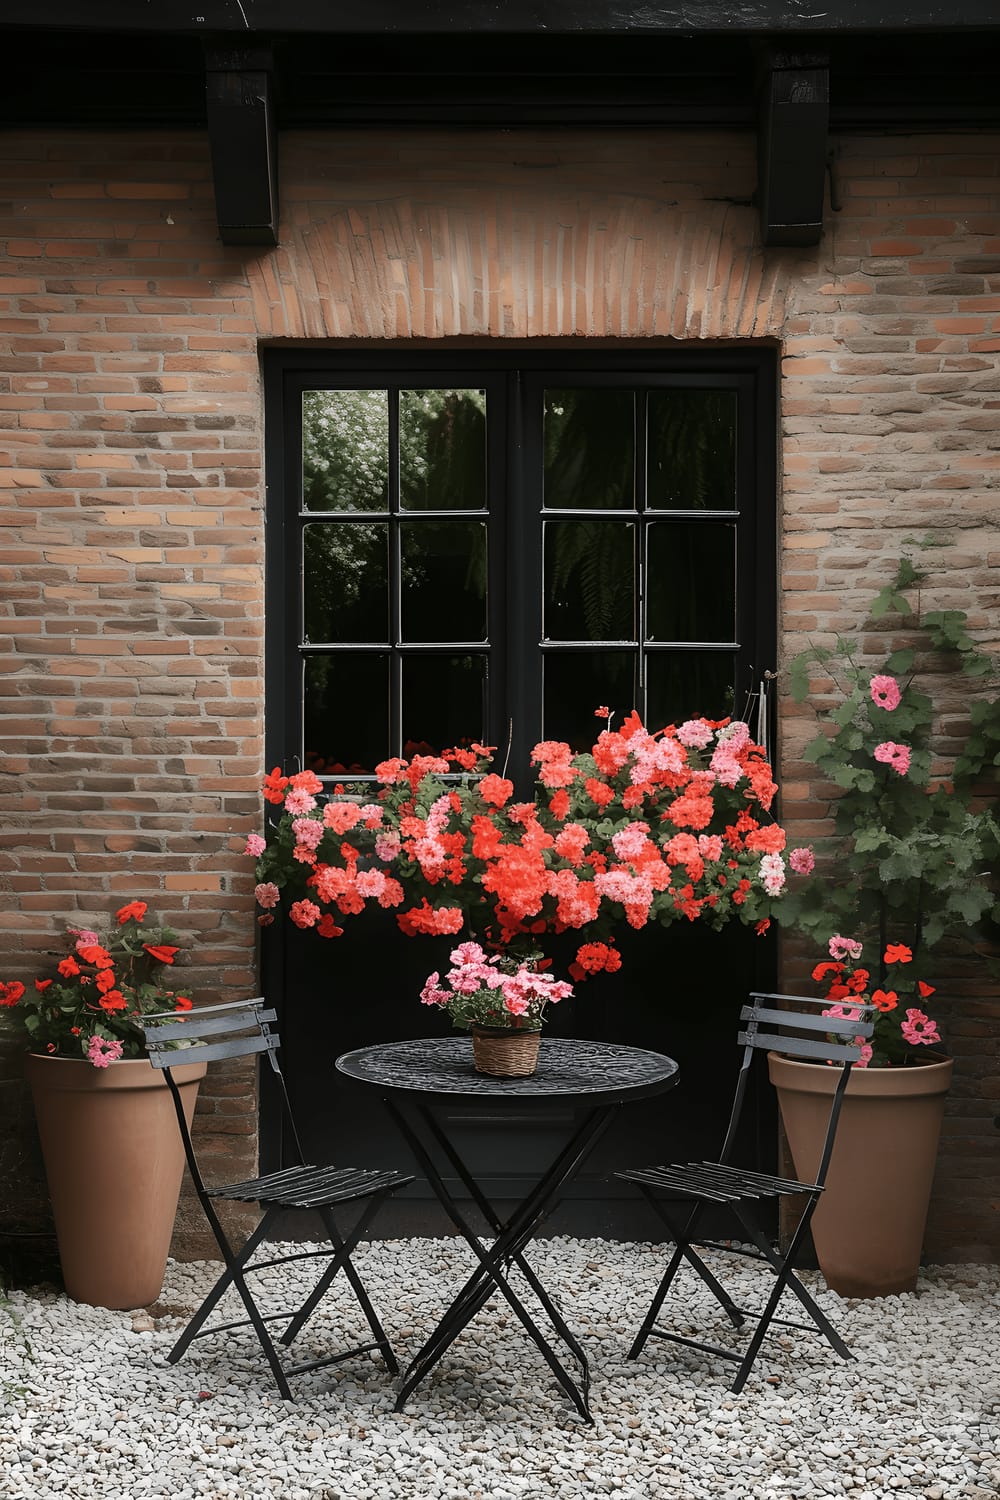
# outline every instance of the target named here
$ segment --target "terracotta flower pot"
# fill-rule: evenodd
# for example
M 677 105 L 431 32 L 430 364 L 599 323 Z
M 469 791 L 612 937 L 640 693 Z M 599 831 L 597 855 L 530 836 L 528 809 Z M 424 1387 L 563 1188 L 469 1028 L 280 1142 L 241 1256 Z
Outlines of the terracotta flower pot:
M 853 1070 L 847 1087 L 825 1189 L 811 1222 L 818 1262 L 828 1285 L 842 1296 L 871 1298 L 915 1289 L 946 1094 L 951 1081 L 953 1062 L 933 1053 L 926 1064 L 909 1067 Z M 799 1180 L 811 1180 L 816 1170 L 839 1068 L 796 1061 L 770 1052 L 769 1072 L 778 1094 L 782 1120 Z
M 536 1071 L 541 1031 L 473 1026 L 472 1031 L 474 1065 L 477 1072 L 493 1076 L 518 1077 L 529 1076 Z
M 81 1303 L 120 1309 L 143 1307 L 155 1300 L 161 1291 L 184 1165 L 183 1147 L 171 1097 L 162 1075 L 144 1059 L 116 1061 L 101 1069 L 86 1061 L 28 1053 L 24 1069 L 31 1088 L 55 1222 L 60 1258 L 67 1294 Z M 194 1063 L 174 1068 L 189 1121 L 206 1064 Z

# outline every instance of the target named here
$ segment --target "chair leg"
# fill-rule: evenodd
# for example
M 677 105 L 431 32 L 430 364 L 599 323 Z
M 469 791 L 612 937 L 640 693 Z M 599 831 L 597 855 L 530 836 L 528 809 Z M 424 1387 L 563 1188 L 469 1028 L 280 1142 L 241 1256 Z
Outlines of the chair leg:
M 257 1228 L 244 1245 L 238 1255 L 234 1255 L 220 1226 L 219 1233 L 220 1248 L 224 1248 L 228 1268 L 220 1277 L 168 1355 L 168 1362 L 176 1363 L 198 1333 L 226 1290 L 233 1285 L 240 1296 L 283 1399 L 291 1401 L 293 1396 L 276 1350 L 243 1275 L 243 1269 L 267 1234 L 277 1211 L 273 1209 L 267 1211 Z
M 780 1280 L 781 1290 L 788 1289 L 793 1293 L 813 1320 L 817 1327 L 840 1357 L 852 1360 L 854 1356 L 841 1337 L 795 1274 L 794 1261 L 807 1229 L 818 1199 L 818 1195 L 808 1203 L 797 1225 L 786 1253 L 780 1256 L 759 1229 L 737 1210 L 737 1216 L 745 1231 L 770 1262 Z
M 241 1268 L 250 1258 L 265 1236 L 267 1221 L 266 1215 L 238 1254 L 232 1249 L 219 1223 L 215 1220 L 218 1241 L 227 1269 L 223 1272 L 188 1323 L 168 1355 L 168 1362 L 175 1363 L 183 1356 L 190 1344 L 199 1334 L 205 1323 L 228 1288 L 235 1283 Z
M 652 1332 L 663 1302 L 682 1260 L 686 1261 L 705 1283 L 723 1308 L 735 1328 L 743 1327 L 744 1318 L 727 1291 L 692 1247 L 692 1237 L 706 1205 L 696 1202 L 682 1231 L 664 1211 L 661 1203 L 645 1185 L 638 1184 L 645 1197 L 667 1228 L 676 1246 L 646 1316 L 628 1353 L 628 1358 L 633 1359 L 638 1356 Z
M 399 1374 L 399 1366 L 387 1336 L 350 1257 L 364 1232 L 377 1213 L 388 1194 L 389 1189 L 383 1189 L 372 1197 L 351 1233 L 345 1238 L 340 1235 L 331 1208 L 317 1210 L 335 1253 L 310 1295 L 281 1335 L 280 1343 L 290 1345 L 315 1310 L 339 1271 L 343 1268 L 368 1322 L 387 1367 L 392 1375 Z

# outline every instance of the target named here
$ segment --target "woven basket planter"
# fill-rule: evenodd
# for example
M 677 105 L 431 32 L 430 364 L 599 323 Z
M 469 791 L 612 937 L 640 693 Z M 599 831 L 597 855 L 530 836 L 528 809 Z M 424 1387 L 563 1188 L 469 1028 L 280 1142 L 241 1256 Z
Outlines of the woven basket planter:
M 536 1071 L 541 1031 L 473 1026 L 471 1030 L 475 1071 L 488 1075 L 503 1077 L 522 1077 L 531 1075 Z

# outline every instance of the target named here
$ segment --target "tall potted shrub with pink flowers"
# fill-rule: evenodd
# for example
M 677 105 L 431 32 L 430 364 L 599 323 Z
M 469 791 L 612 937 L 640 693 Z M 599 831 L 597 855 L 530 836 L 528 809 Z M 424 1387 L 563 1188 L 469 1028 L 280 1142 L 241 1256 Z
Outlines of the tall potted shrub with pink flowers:
M 109 932 L 70 926 L 65 947 L 48 973 L 27 984 L 17 978 L 0 982 L 0 1012 L 20 1029 L 26 1040 L 25 1074 L 31 1090 L 54 1217 L 61 1266 L 67 1294 L 82 1303 L 113 1308 L 146 1306 L 160 1294 L 185 1161 L 172 1101 L 161 1072 L 150 1067 L 139 1021 L 155 1013 L 183 1014 L 193 1006 L 183 984 L 173 979 L 180 940 L 170 928 L 147 923 L 147 903 L 133 900 L 119 908 Z M 204 1062 L 175 1068 L 185 1108 L 192 1116 Z
M 996 766 L 1000 761 L 1000 704 L 989 684 L 995 665 L 970 636 L 966 616 L 960 611 L 920 611 L 918 587 L 927 576 L 905 557 L 870 609 L 871 621 L 897 620 L 907 639 L 880 661 L 866 656 L 857 640 L 806 653 L 792 665 L 795 698 L 836 690 L 829 707 L 820 711 L 820 732 L 804 752 L 830 784 L 834 836 L 819 847 L 814 877 L 791 893 L 783 917 L 818 945 L 810 975 L 830 1004 L 828 1014 L 849 1015 L 852 1002 L 863 1000 L 877 1008 L 875 1032 L 851 1078 L 826 1192 L 812 1224 L 817 1253 L 829 1284 L 846 1295 L 874 1295 L 911 1289 L 915 1285 L 944 1104 L 952 1072 L 933 1007 L 958 967 L 982 957 L 984 926 L 999 916 L 997 878 L 1000 836 L 996 813 Z M 831 1070 L 774 1056 L 770 1063 L 797 1171 L 808 1175 L 819 1153 L 814 1134 L 825 1117 Z M 946 733 L 924 682 L 933 681 L 965 724 Z

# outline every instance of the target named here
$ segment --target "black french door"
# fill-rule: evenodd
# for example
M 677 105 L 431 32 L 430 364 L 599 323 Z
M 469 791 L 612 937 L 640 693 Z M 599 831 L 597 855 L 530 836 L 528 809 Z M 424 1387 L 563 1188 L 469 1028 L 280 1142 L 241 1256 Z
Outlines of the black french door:
M 600 705 L 622 717 L 635 706 L 652 728 L 694 714 L 751 716 L 756 730 L 768 725 L 759 690 L 775 655 L 774 355 L 759 352 L 545 354 L 523 349 L 472 353 L 302 352 L 265 355 L 268 462 L 267 563 L 267 765 L 309 766 L 330 784 L 371 779 L 378 760 L 473 740 L 498 746 L 512 778 L 530 795 L 529 751 L 541 737 L 590 745 Z M 671 929 L 626 940 L 624 972 L 583 986 L 552 1029 L 654 1047 L 679 1058 L 690 1087 L 630 1115 L 582 1184 L 575 1226 L 613 1233 L 627 1206 L 600 1177 L 621 1153 L 713 1149 L 724 1124 L 738 1004 L 748 989 L 767 981 L 771 944 L 741 930 L 717 934 Z M 275 928 L 265 933 L 265 983 L 282 1010 L 287 1069 L 316 1152 L 389 1163 L 397 1147 L 374 1104 L 334 1079 L 332 1057 L 354 1045 L 447 1029 L 447 1017 L 430 1017 L 416 998 L 426 974 L 447 959 L 447 941 L 402 938 L 387 917 L 364 917 L 333 943 Z M 497 1192 L 517 1188 L 544 1146 L 544 1126 L 526 1110 L 502 1137 L 470 1119 L 468 1149 Z M 395 1211 L 402 1225 L 421 1226 L 420 1188 Z M 263 1139 L 271 1159 L 281 1157 L 264 1100 Z M 757 1120 L 764 1154 L 770 1122 Z

